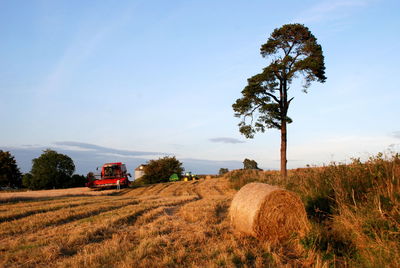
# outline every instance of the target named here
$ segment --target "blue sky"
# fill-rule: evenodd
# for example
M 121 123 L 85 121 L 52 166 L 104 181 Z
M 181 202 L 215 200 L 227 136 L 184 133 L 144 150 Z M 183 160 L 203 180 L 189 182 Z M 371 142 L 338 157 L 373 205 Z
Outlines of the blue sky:
M 400 75 L 398 50 L 400 42 L 400 2 L 392 0 L 289 1 L 207 1 L 0 1 L 0 112 L 1 116 L 0 149 L 12 151 L 23 172 L 29 172 L 32 158 L 38 157 L 43 149 L 50 148 L 66 153 L 72 157 L 79 173 L 85 173 L 106 161 L 125 161 L 130 169 L 145 161 L 167 155 L 174 155 L 184 163 L 186 169 L 199 173 L 216 173 L 220 167 L 240 168 L 245 157 L 256 160 L 263 169 L 279 169 L 280 131 L 269 130 L 249 141 L 240 135 L 231 105 L 238 98 L 249 77 L 260 72 L 269 63 L 259 55 L 259 49 L 274 29 L 288 23 L 304 23 L 316 36 L 324 51 L 327 80 L 324 84 L 312 83 L 308 94 L 301 93 L 300 80 L 294 83 L 288 94 L 295 97 L 288 115 L 295 121 L 288 128 L 288 166 L 292 168 L 348 160 L 352 157 L 365 158 L 377 152 L 389 149 L 400 151 L 399 101 L 400 93 L 396 77 Z

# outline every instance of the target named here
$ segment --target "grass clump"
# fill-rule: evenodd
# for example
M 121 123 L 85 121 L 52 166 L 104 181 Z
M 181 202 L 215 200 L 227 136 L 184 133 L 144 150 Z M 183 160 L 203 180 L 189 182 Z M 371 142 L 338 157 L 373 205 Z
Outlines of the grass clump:
M 250 182 L 257 181 L 281 186 L 298 194 L 304 202 L 308 217 L 313 226 L 309 234 L 301 242 L 308 255 L 314 255 L 316 260 L 321 260 L 328 265 L 375 267 L 385 266 L 394 267 L 400 267 L 400 155 L 392 153 L 388 156 L 380 153 L 363 162 L 358 159 L 352 159 L 350 164 L 334 163 L 321 167 L 312 167 L 289 170 L 287 179 L 283 181 L 278 171 L 242 170 L 231 171 L 224 176 L 230 180 L 231 188 L 238 189 Z

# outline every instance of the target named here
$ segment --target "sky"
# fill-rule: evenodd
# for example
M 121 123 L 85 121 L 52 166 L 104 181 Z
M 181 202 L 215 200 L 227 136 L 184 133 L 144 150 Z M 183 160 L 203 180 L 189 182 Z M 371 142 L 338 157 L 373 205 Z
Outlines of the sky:
M 202 174 L 218 173 L 219 168 L 240 169 L 245 158 L 253 159 L 263 169 L 278 169 L 280 165 L 280 132 L 274 129 L 256 135 L 254 139 L 247 139 L 238 132 L 239 119 L 235 118 L 231 105 L 239 98 L 248 78 L 262 71 L 269 63 L 269 59 L 262 58 L 259 51 L 274 29 L 288 23 L 303 23 L 315 35 L 323 49 L 327 79 L 325 83 L 313 83 L 306 94 L 301 91 L 301 76 L 294 82 L 288 94 L 294 98 L 288 113 L 294 122 L 288 126 L 288 167 L 292 168 L 350 161 L 351 157 L 365 159 L 381 151 L 400 152 L 400 93 L 397 79 L 400 74 L 399 62 L 400 26 L 400 2 L 396 0 L 280 1 L 194 1 L 189 0 L 153 1 L 44 1 L 0 0 L 0 150 L 11 151 L 23 173 L 31 170 L 31 161 L 48 148 L 69 155 L 74 161 L 77 173 L 85 174 L 106 162 L 124 161 L 130 171 L 151 159 L 167 156 L 175 156 L 183 163 L 186 170 Z

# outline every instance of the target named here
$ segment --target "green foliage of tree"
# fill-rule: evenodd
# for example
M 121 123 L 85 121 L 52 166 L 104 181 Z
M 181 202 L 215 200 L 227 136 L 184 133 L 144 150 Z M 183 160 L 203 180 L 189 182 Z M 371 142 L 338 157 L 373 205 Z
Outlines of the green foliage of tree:
M 182 163 L 178 160 L 174 157 L 166 157 L 160 158 L 156 160 L 150 160 L 144 168 L 145 175 L 139 179 L 147 184 L 163 182 L 168 182 L 170 176 L 175 173 L 180 176 L 184 170 Z
M 221 176 L 229 172 L 229 169 L 227 168 L 220 168 L 219 171 L 219 175 Z
M 63 188 L 71 186 L 71 176 L 75 170 L 75 166 L 72 159 L 68 156 L 49 149 L 46 149 L 41 155 L 41 156 L 32 160 L 33 164 L 30 175 L 25 175 L 23 180 L 25 186 L 31 189 L 40 189 Z
M 312 81 L 317 81 L 322 83 L 326 81 L 324 58 L 321 47 L 318 43 L 314 35 L 310 32 L 308 28 L 301 24 L 287 24 L 279 28 L 275 29 L 265 44 L 261 45 L 261 56 L 271 59 L 270 64 L 260 73 L 248 79 L 248 84 L 242 91 L 242 98 L 237 99 L 232 106 L 236 116 L 242 119 L 239 125 L 240 132 L 247 138 L 253 138 L 256 132 L 264 132 L 266 128 L 275 128 L 281 130 L 281 173 L 283 177 L 287 177 L 287 160 L 286 156 L 287 146 L 287 124 L 291 123 L 292 119 L 288 115 L 288 110 L 293 98 L 289 98 L 288 91 L 293 80 L 299 76 L 304 76 L 303 91 L 306 93 Z
M 16 163 L 16 161 L 12 155 L 8 151 L 4 151 L 0 150 L 0 186 L 5 187 L 3 186 L 12 187 L 20 187 L 22 182 L 22 175 Z
M 64 182 L 66 183 L 63 184 L 63 188 L 82 187 L 84 187 L 86 182 L 87 182 L 87 178 L 86 177 L 82 175 L 81 175 L 76 174 L 72 175 L 70 179 Z
M 246 158 L 245 160 L 244 158 L 243 165 L 244 165 L 244 169 L 260 169 L 258 168 L 258 164 L 255 160 L 251 160 Z
M 33 178 L 32 174 L 28 173 L 25 173 L 22 178 L 22 185 L 27 188 L 31 189 L 35 189 L 31 184 L 33 183 L 32 176 Z

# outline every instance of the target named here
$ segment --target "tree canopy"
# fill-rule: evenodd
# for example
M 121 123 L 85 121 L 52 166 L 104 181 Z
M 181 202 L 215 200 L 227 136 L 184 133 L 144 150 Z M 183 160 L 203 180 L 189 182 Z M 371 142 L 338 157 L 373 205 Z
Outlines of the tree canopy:
M 68 156 L 49 149 L 46 149 L 41 155 L 41 156 L 32 160 L 33 165 L 30 174 L 26 174 L 23 179 L 24 185 L 31 189 L 40 189 L 63 188 L 73 186 L 70 184 L 75 184 L 75 181 L 79 181 L 81 178 L 74 178 L 72 182 L 71 177 L 75 169 L 75 166 L 72 159 Z
M 160 158 L 156 160 L 150 160 L 144 168 L 145 175 L 139 179 L 148 184 L 153 183 L 164 182 L 168 182 L 171 175 L 175 173 L 180 176 L 184 170 L 182 163 L 178 160 L 174 157 L 166 157 Z
M 306 93 L 312 82 L 317 81 L 322 83 L 326 81 L 324 58 L 321 47 L 318 43 L 314 35 L 310 32 L 308 28 L 301 24 L 287 24 L 279 28 L 275 29 L 265 44 L 261 46 L 260 53 L 265 58 L 270 58 L 270 64 L 260 73 L 255 75 L 248 79 L 248 84 L 242 91 L 242 97 L 238 99 L 232 106 L 236 117 L 242 118 L 239 124 L 239 131 L 247 138 L 253 138 L 256 132 L 264 132 L 268 128 L 275 128 L 281 130 L 281 172 L 284 177 L 287 177 L 286 164 L 287 123 L 292 123 L 292 119 L 288 115 L 288 110 L 293 98 L 289 98 L 288 92 L 294 78 L 301 76 L 304 78 L 303 83 L 303 91 Z
M 0 186 L 15 187 L 17 187 L 21 186 L 22 180 L 22 176 L 20 171 L 13 156 L 8 151 L 4 151 L 0 150 Z

